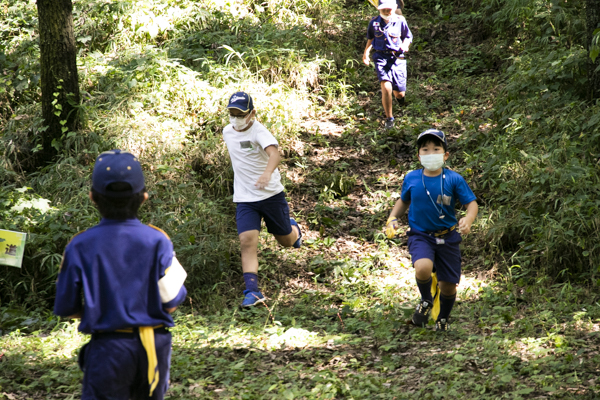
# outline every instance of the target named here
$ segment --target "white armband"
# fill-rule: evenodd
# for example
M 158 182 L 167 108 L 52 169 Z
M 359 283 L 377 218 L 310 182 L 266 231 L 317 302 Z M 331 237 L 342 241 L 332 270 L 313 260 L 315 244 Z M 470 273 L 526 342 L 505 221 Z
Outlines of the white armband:
M 187 276 L 187 274 L 175 256 L 173 255 L 171 266 L 166 269 L 165 274 L 158 282 L 159 290 L 162 303 L 167 303 L 173 300 L 178 294 Z

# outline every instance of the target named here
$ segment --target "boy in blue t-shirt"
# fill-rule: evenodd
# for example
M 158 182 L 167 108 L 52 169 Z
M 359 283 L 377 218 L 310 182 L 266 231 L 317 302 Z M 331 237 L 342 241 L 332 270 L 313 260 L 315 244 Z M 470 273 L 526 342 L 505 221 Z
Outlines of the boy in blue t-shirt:
M 81 318 L 78 330 L 91 335 L 91 339 L 79 352 L 79 364 L 84 373 L 81 399 L 162 399 L 168 387 L 171 352 L 171 334 L 166 328 L 175 326 L 171 314 L 185 299 L 188 292 L 183 284 L 187 274 L 176 259 L 171 240 L 163 231 L 151 225 L 143 225 L 136 216 L 141 203 L 148 199 L 143 173 L 138 159 L 130 153 L 114 150 L 98 155 L 92 175 L 92 188 L 89 195 L 103 217 L 99 224 L 75 236 L 66 247 L 58 277 L 54 313 L 62 317 Z
M 434 303 L 431 291 L 432 283 L 432 273 L 435 267 L 440 292 L 439 301 L 439 314 L 436 321 L 436 330 L 445 331 L 449 329 L 448 319 L 456 298 L 456 287 L 460 281 L 461 271 L 461 256 L 459 244 L 462 240 L 461 234 L 468 234 L 478 212 L 476 197 L 462 176 L 456 172 L 442 168 L 449 156 L 445 134 L 441 130 L 430 129 L 421 133 L 417 138 L 418 157 L 424 168 L 409 172 L 404 179 L 400 198 L 396 203 L 388 219 L 386 230 L 388 237 L 393 237 L 398 226 L 398 218 L 408 211 L 409 232 L 408 247 L 415 270 L 417 285 L 421 295 L 421 299 L 412 318 L 412 322 L 418 326 L 425 326 L 428 322 Z M 455 213 L 455 204 L 457 200 L 466 207 L 466 216 L 457 221 Z
M 367 35 L 368 40 L 363 55 L 363 63 L 368 66 L 370 62 L 369 57 L 370 49 L 374 49 L 373 61 L 382 92 L 382 104 L 386 118 L 385 127 L 388 131 L 394 128 L 394 119 L 392 109 L 392 99 L 396 98 L 400 106 L 404 106 L 405 100 L 407 73 L 405 55 L 408 51 L 413 37 L 404 17 L 395 13 L 397 6 L 396 0 L 379 0 L 378 8 L 380 15 L 371 19 L 368 26 Z

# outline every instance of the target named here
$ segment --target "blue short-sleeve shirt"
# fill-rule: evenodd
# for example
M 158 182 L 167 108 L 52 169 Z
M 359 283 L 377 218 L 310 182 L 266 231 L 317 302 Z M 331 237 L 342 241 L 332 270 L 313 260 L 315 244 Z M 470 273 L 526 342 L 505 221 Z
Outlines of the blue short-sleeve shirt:
M 177 295 L 166 303 L 162 302 L 158 281 L 165 276 L 167 269 L 177 262 L 174 255 L 172 242 L 165 233 L 158 229 L 141 223 L 138 219 L 130 219 L 125 221 L 102 219 L 99 224 L 75 236 L 66 247 L 57 282 L 57 291 L 54 309 L 54 313 L 60 316 L 70 316 L 82 311 L 82 316 L 79 331 L 86 333 L 115 330 L 133 327 L 163 325 L 169 327 L 174 326 L 173 319 L 165 309 L 175 307 L 186 299 L 187 291 L 182 284 Z
M 402 186 L 401 198 L 403 202 L 410 204 L 408 219 L 410 227 L 423 232 L 432 232 L 449 228 L 458 223 L 455 213 L 455 207 L 457 199 L 463 206 L 477 199 L 476 197 L 462 176 L 456 172 L 446 169 L 439 175 L 435 177 L 428 177 L 423 174 L 423 168 L 408 173 L 405 177 Z M 442 197 L 442 184 L 443 186 L 444 202 L 440 201 Z M 440 219 L 440 213 L 445 217 Z
M 369 23 L 367 33 L 367 39 L 373 40 L 372 46 L 375 51 L 383 51 L 387 50 L 398 51 L 400 50 L 400 44 L 407 38 L 411 43 L 413 37 L 405 18 L 399 15 L 393 14 L 389 22 L 386 23 L 381 16 L 374 17 Z

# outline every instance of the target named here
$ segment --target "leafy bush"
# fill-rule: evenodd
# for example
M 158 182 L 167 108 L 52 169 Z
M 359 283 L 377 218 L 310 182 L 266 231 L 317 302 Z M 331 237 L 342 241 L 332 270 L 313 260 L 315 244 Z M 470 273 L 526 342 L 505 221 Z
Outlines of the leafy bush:
M 230 94 L 241 89 L 253 94 L 260 121 L 275 134 L 283 148 L 295 152 L 300 119 L 315 112 L 310 100 L 322 89 L 329 101 L 348 87 L 328 75 L 334 67 L 347 67 L 338 50 L 342 44 L 322 39 L 322 29 L 330 23 L 325 16 L 342 6 L 328 0 L 315 1 L 295 0 L 259 4 L 253 1 L 129 0 L 110 2 L 93 0 L 74 4 L 73 12 L 82 100 L 80 110 L 84 120 L 80 131 L 66 135 L 60 142 L 61 152 L 56 163 L 34 171 L 32 160 L 44 131 L 39 104 L 40 86 L 35 74 L 39 67 L 39 49 L 34 37 L 37 21 L 36 4 L 10 0 L 2 12 L 0 83 L 0 180 L 3 186 L 0 198 L 5 204 L 2 227 L 29 233 L 23 269 L 9 269 L 2 279 L 7 289 L 2 293 L 1 302 L 50 302 L 63 248 L 72 235 L 97 223 L 100 217 L 87 198 L 93 161 L 98 153 L 113 148 L 124 148 L 138 155 L 142 161 L 151 198 L 140 210 L 141 221 L 160 226 L 171 236 L 181 261 L 190 270 L 189 283 L 191 296 L 200 297 L 238 270 L 239 258 L 231 198 L 233 176 L 228 155 L 221 139 L 221 129 L 227 124 L 226 102 Z M 9 210 L 18 200 L 36 197 L 47 199 L 52 208 L 44 213 L 31 208 L 16 212 Z M 32 188 L 23 193 L 14 190 L 23 186 Z M 338 182 L 341 191 L 346 183 Z

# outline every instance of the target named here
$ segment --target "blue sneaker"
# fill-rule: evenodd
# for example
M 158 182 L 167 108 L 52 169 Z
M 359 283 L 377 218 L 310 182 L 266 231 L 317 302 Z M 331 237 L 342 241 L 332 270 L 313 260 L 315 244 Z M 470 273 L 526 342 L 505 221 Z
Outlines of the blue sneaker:
M 242 308 L 252 307 L 253 306 L 262 303 L 267 300 L 265 298 L 260 291 L 254 291 L 244 290 L 244 292 L 243 292 L 245 296 L 243 301 L 241 305 Z
M 291 225 L 296 225 L 294 226 L 298 227 L 298 231 L 299 235 L 297 240 L 296 241 L 293 245 L 294 248 L 300 248 L 302 244 L 302 233 L 299 226 L 296 221 L 292 218 L 290 218 L 290 221 Z
M 394 128 L 394 119 L 395 118 L 391 117 L 387 119 L 385 123 L 385 128 L 386 130 L 390 130 Z

